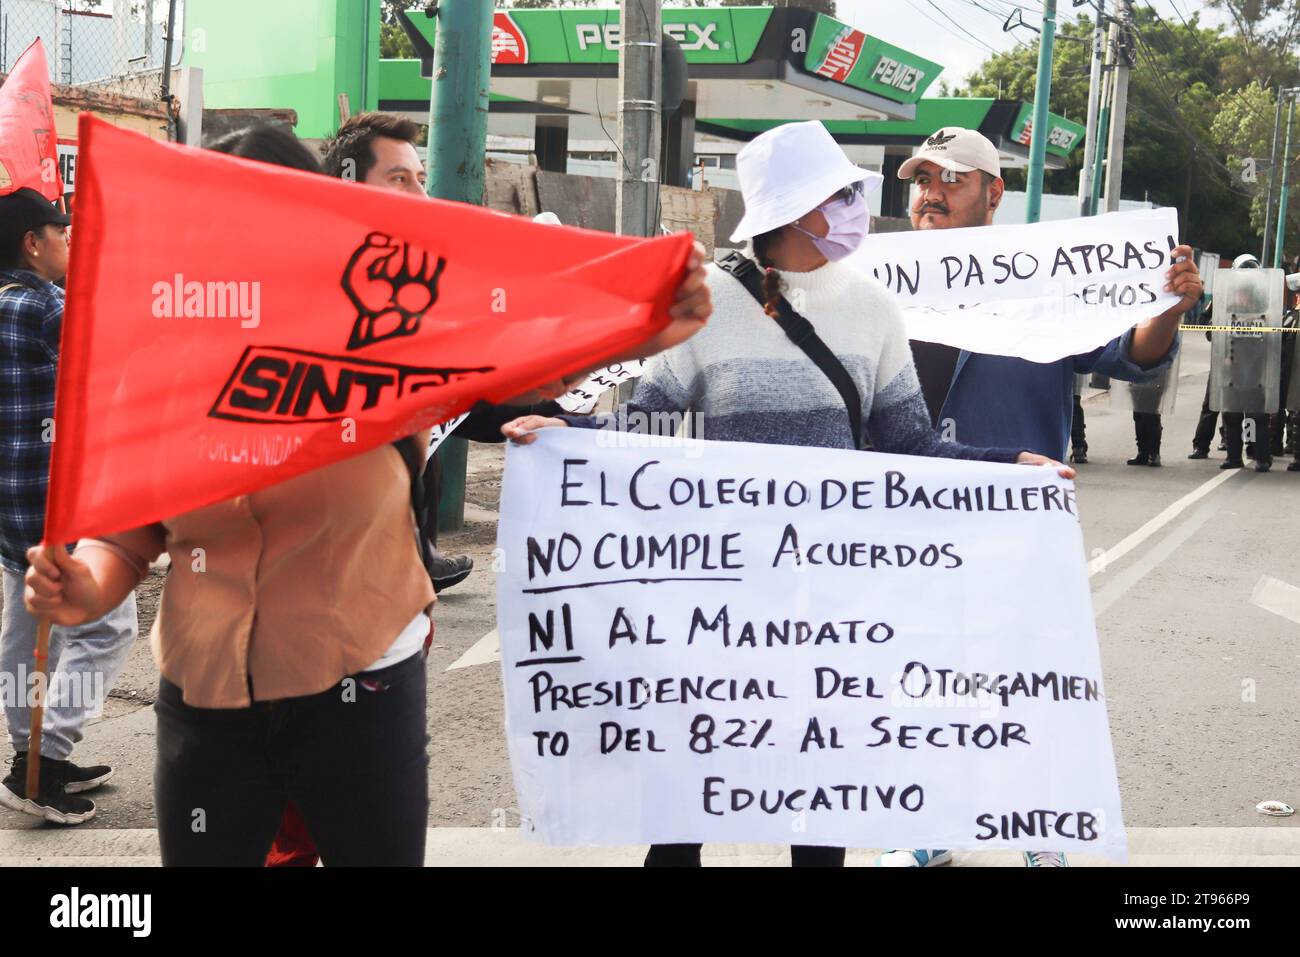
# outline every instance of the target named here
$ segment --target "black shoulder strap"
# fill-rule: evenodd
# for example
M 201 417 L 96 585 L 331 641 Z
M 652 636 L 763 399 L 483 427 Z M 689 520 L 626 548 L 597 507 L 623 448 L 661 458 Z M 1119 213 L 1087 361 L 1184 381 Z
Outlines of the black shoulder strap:
M 777 302 L 777 322 L 789 339 L 805 353 L 809 358 L 826 376 L 839 393 L 846 406 L 855 448 L 863 448 L 862 401 L 859 392 L 851 376 L 840 360 L 818 335 L 810 322 L 794 310 L 783 295 Z M 716 262 L 718 266 L 738 280 L 761 306 L 767 301 L 762 291 L 762 271 L 755 262 L 736 250 Z
M 424 450 L 420 448 L 417 436 L 410 436 L 391 443 L 401 455 L 410 474 L 410 501 L 416 519 L 417 541 L 422 562 L 427 570 L 431 568 L 432 548 L 426 531 L 429 505 L 426 499 L 422 477 L 422 471 L 426 464 Z

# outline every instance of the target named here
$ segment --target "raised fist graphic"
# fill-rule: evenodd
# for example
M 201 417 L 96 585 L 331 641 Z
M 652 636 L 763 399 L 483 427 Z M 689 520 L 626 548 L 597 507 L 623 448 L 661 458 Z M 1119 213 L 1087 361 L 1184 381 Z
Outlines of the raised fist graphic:
M 342 287 L 359 313 L 346 348 L 353 351 L 394 337 L 413 335 L 419 331 L 421 318 L 437 300 L 437 283 L 447 261 L 441 257 L 434 258 L 419 248 L 379 232 L 372 232 L 352 256 L 343 274 Z

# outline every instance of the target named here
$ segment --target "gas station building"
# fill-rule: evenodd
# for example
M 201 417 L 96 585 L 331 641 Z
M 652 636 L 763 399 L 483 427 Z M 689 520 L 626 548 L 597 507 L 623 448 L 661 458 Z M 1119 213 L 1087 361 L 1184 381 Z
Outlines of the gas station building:
M 1031 127 L 1031 104 L 987 98 L 923 98 L 943 69 L 940 64 L 833 18 L 806 9 L 758 6 L 663 9 L 665 79 L 661 179 L 666 185 L 734 187 L 734 153 L 748 139 L 781 122 L 821 119 L 855 162 L 886 174 L 878 214 L 898 216 L 904 213 L 907 192 L 891 174 L 924 138 L 943 125 L 980 129 L 999 149 L 1004 167 L 1026 166 Z M 291 108 L 298 114 L 297 135 L 310 140 L 327 136 L 337 127 L 341 108 L 391 110 L 427 125 L 436 19 L 418 8 L 405 14 L 403 26 L 418 55 L 410 60 L 379 59 L 379 0 L 282 0 L 275 4 L 245 0 L 188 0 L 185 65 L 202 68 L 206 108 Z M 496 10 L 493 25 L 489 144 L 490 155 L 534 164 L 545 171 L 613 175 L 617 132 L 619 12 L 611 8 Z M 1083 140 L 1083 126 L 1052 114 L 1046 164 L 1058 169 Z M 250 17 L 261 23 L 270 15 L 276 29 L 246 30 Z M 283 37 L 306 33 L 310 43 L 283 42 Z M 221 54 L 238 48 L 238 58 Z

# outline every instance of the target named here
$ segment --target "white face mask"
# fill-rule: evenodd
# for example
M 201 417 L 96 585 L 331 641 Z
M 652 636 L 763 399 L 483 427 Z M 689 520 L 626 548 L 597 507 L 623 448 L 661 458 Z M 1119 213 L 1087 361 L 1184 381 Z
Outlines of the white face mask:
M 818 236 L 797 225 L 793 227 L 808 236 L 821 254 L 831 261 L 838 261 L 844 259 L 857 249 L 870 229 L 870 211 L 859 184 L 854 184 L 847 198 L 838 197 L 815 208 L 823 213 L 828 225 L 826 236 Z

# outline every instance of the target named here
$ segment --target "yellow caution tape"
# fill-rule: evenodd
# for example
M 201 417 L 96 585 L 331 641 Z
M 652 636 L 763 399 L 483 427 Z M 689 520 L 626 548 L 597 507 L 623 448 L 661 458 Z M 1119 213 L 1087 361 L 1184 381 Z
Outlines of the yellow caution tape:
M 1184 324 L 1180 326 L 1180 330 L 1195 331 L 1228 332 L 1236 332 L 1244 334 L 1249 334 L 1270 332 L 1281 333 L 1295 333 L 1300 332 L 1300 327 L 1235 326 L 1223 325 Z

